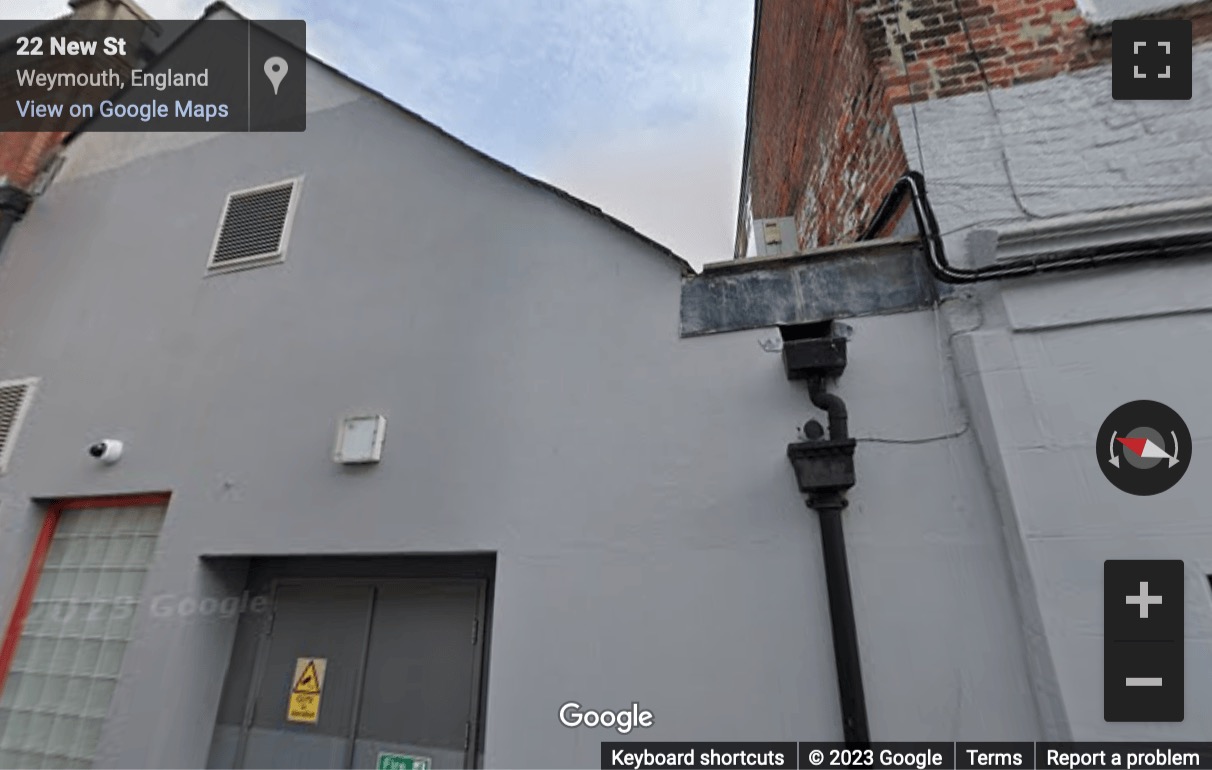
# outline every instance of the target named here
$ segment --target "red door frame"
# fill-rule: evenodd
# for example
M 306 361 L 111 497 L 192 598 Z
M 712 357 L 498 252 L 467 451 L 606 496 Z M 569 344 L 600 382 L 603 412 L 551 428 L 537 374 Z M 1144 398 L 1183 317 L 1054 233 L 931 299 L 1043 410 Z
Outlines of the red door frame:
M 0 646 L 0 696 L 3 691 L 29 613 L 56 528 L 64 511 L 138 506 L 167 505 L 171 493 L 156 493 L 57 500 L 49 504 L 18 594 L 16 601 Z

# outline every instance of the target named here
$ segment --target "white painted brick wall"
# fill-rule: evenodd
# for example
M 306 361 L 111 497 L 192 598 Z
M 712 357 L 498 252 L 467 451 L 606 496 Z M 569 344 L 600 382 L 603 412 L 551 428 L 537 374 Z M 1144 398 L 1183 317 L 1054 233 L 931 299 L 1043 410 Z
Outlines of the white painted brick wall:
M 1111 66 L 1025 85 L 898 107 L 896 111 L 909 163 L 926 175 L 929 193 L 943 230 L 953 232 L 946 241 L 954 261 L 962 262 L 962 231 L 978 224 L 1041 217 L 1212 194 L 1212 45 L 1199 46 L 1194 53 L 1193 98 L 1189 101 L 1114 101 L 1111 97 Z
M 1212 260 L 1204 258 L 987 284 L 957 296 L 973 304 L 953 338 L 956 366 L 1001 513 L 1025 618 L 1035 625 L 1026 633 L 1045 730 L 1059 731 L 1076 740 L 1203 740 L 1212 721 L 1212 692 L 1199 684 L 1212 678 L 1212 606 L 1206 585 L 1212 570 L 1212 523 L 1206 513 L 1212 482 L 1205 463 L 1212 443 L 1212 416 L 1206 392 L 1211 358 Z M 1212 193 L 1212 45 L 1195 51 L 1193 100 L 1182 102 L 1115 102 L 1111 97 L 1111 66 L 986 94 L 973 94 L 897 109 L 908 156 L 924 172 L 951 260 L 962 264 L 964 232 L 976 225 L 1203 196 Z M 1187 566 L 1186 720 L 1180 724 L 1108 723 L 1103 720 L 1102 564 L 1104 559 L 1183 559 Z M 1154 398 L 1180 411 L 1194 436 L 1192 470 L 1173 491 L 1145 500 L 1121 493 L 1102 477 L 1093 437 L 1109 411 L 1135 398 Z M 966 322 L 970 315 L 983 319 L 975 329 Z
M 1078 5 L 1086 16 L 1094 20 L 1100 21 L 1126 17 L 1173 7 L 1182 3 L 1175 0 L 1078 0 Z

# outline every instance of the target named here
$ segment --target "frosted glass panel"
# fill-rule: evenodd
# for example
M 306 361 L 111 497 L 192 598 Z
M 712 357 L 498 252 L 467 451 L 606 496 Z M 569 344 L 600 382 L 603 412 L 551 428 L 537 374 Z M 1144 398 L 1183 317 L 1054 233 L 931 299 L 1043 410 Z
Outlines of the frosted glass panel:
M 161 506 L 62 512 L 9 675 L 0 695 L 0 768 L 67 767 L 91 767 L 120 671 L 124 652 L 133 632 L 133 621 L 147 571 L 151 564 L 164 515 Z

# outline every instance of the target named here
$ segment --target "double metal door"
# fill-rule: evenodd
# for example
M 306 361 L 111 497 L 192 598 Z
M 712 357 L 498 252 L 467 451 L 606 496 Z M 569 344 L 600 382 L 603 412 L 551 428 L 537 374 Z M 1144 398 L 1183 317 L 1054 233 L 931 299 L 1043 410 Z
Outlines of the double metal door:
M 252 666 L 239 665 L 240 650 L 234 657 L 226 690 L 247 692 L 237 730 L 221 716 L 210 760 L 213 767 L 256 768 L 382 768 L 413 770 L 474 767 L 481 675 L 481 643 L 485 596 L 483 580 L 409 578 L 392 580 L 282 581 L 274 584 L 270 616 L 262 620 L 260 633 L 241 633 L 236 646 L 255 644 L 255 655 L 242 655 Z M 249 679 L 248 685 L 231 681 L 234 676 Z

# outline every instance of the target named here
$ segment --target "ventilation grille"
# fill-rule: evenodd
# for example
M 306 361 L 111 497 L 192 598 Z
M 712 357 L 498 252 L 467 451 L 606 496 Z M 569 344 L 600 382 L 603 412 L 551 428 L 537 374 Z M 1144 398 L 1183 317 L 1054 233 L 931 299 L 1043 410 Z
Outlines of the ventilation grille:
M 209 264 L 212 270 L 280 260 L 284 254 L 298 181 L 290 181 L 230 194 L 228 198 Z
M 5 471 L 14 446 L 21 423 L 28 408 L 36 381 L 31 379 L 0 382 L 0 474 Z

